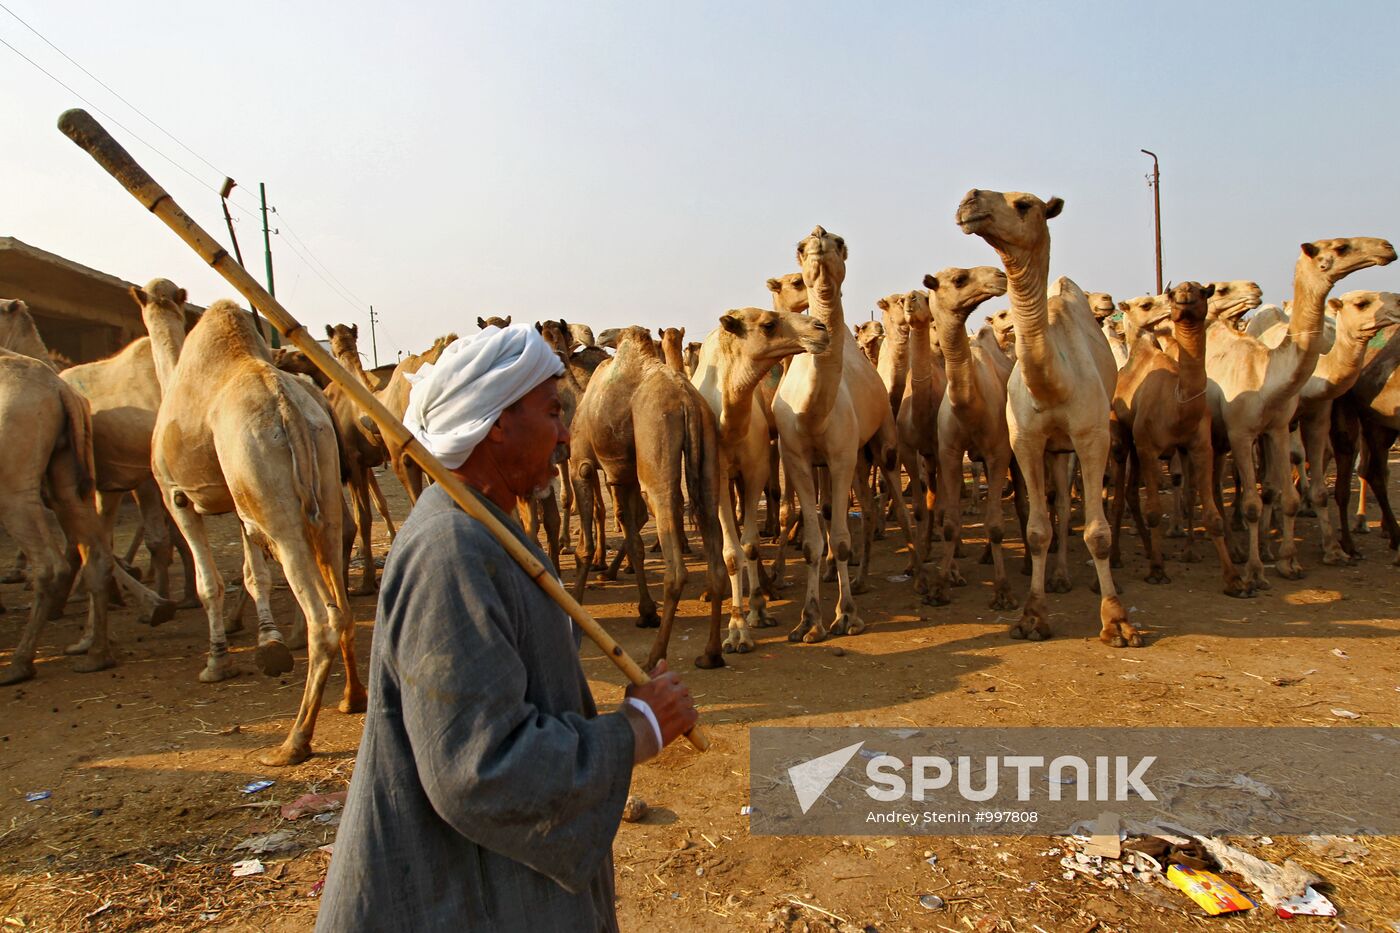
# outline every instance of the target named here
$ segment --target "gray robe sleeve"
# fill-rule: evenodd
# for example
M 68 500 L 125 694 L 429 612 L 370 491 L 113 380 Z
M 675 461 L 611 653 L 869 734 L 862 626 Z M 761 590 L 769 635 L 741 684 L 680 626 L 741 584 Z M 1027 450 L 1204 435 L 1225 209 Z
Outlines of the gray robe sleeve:
M 528 866 L 575 893 L 585 888 L 609 855 L 629 787 L 634 753 L 630 722 L 619 712 L 588 718 L 576 713 L 546 714 L 526 698 L 531 678 L 580 675 L 569 621 L 548 601 L 548 611 L 534 618 L 519 618 L 522 606 L 540 607 L 541 593 L 483 528 L 458 518 L 446 522 L 440 540 L 414 554 L 413 576 L 431 585 L 402 587 L 395 610 L 402 613 L 392 657 L 401 685 L 404 722 L 419 777 L 435 811 L 456 830 L 479 845 Z M 567 657 L 556 651 L 527 671 L 527 659 L 539 656 L 522 644 L 525 640 L 563 646 Z

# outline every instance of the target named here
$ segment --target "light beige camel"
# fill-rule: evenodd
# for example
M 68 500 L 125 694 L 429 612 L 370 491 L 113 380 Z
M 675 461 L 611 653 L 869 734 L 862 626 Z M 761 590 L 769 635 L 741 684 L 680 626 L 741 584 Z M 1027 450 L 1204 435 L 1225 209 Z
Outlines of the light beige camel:
M 1100 326 L 1117 311 L 1117 306 L 1113 300 L 1111 294 L 1102 292 L 1090 292 L 1085 295 L 1090 309 L 1096 321 Z
M 1322 350 L 1321 332 L 1327 294 L 1336 282 L 1357 270 L 1394 261 L 1396 254 L 1389 241 L 1373 238 L 1342 238 L 1303 244 L 1295 266 L 1293 312 L 1283 342 L 1271 349 L 1255 338 L 1219 324 L 1210 329 L 1206 360 L 1216 460 L 1215 497 L 1220 507 L 1220 463 L 1228 449 L 1242 481 L 1239 494 L 1249 538 L 1244 581 L 1255 588 L 1267 587 L 1260 552 L 1260 521 L 1268 527 L 1264 499 L 1281 504 L 1283 536 L 1274 568 L 1285 579 L 1299 579 L 1304 571 L 1297 560 L 1294 524 L 1300 498 L 1289 476 L 1289 426 L 1297 408 L 1299 393 L 1312 375 Z M 1255 466 L 1256 443 L 1263 455 L 1265 496 L 1261 496 Z
M 39 334 L 25 302 L 18 299 L 0 299 L 0 346 L 13 352 L 39 361 L 52 370 L 57 371 L 58 367 L 53 361 L 49 351 Z
M 794 356 L 773 404 L 782 447 L 783 469 L 796 492 L 803 515 L 803 553 L 807 566 L 807 591 L 800 622 L 789 634 L 789 639 L 815 643 L 831 634 L 859 634 L 867 625 L 859 615 L 852 595 L 868 575 L 874 521 L 863 521 L 866 548 L 854 587 L 849 574 L 851 545 L 846 504 L 854 482 L 864 516 L 873 516 L 871 490 L 858 467 L 867 444 L 891 487 L 896 488 L 892 472 L 896 465 L 896 434 L 888 393 L 874 368 L 860 351 L 845 323 L 841 294 L 848 252 L 845 241 L 818 226 L 798 244 L 797 253 L 813 317 L 825 324 L 832 342 L 824 353 Z M 838 598 L 835 620 L 829 629 L 822 623 L 820 598 L 822 533 L 814 476 L 816 467 L 826 466 L 831 510 L 826 540 L 837 570 Z M 911 533 L 902 501 L 896 496 L 896 511 L 907 536 Z
M 332 384 L 324 390 L 334 421 L 340 457 L 340 471 L 350 493 L 362 564 L 360 582 L 352 592 L 359 596 L 375 592 L 377 572 L 372 543 L 373 520 L 370 509 L 371 500 L 386 524 L 392 542 L 396 532 L 389 508 L 373 472 L 374 468 L 386 463 L 387 453 L 379 435 L 349 393 L 338 385 Z M 358 325 L 337 324 L 325 327 L 333 355 L 344 368 L 372 391 L 371 380 L 363 367 L 358 350 Z
M 432 346 L 421 354 L 412 354 L 399 361 L 392 373 L 386 386 L 376 394 L 379 400 L 398 420 L 402 420 L 406 412 L 412 384 L 407 377 L 417 372 L 424 364 L 436 362 L 445 348 L 458 338 L 456 333 L 450 333 L 437 339 Z M 415 503 L 423 488 L 423 472 L 417 463 L 405 455 L 403 446 L 388 438 L 383 438 L 391 466 L 410 497 L 410 501 Z
M 1394 326 L 1381 332 L 1369 343 L 1361 375 L 1353 387 L 1334 402 L 1331 438 L 1337 461 L 1335 499 L 1341 519 L 1339 526 L 1342 548 L 1349 556 L 1360 557 L 1347 522 L 1353 466 L 1358 459 L 1363 498 L 1369 489 L 1381 512 L 1381 527 L 1393 551 L 1400 545 L 1400 527 L 1396 521 L 1388 495 L 1389 455 L 1400 430 L 1400 326 Z M 1395 293 L 1372 293 L 1378 300 L 1393 307 L 1400 299 Z M 1364 498 L 1357 516 L 1360 526 L 1365 527 Z M 1400 566 L 1400 550 L 1394 561 Z
M 1115 449 L 1120 461 L 1114 508 L 1113 549 L 1116 555 L 1124 507 L 1131 504 L 1149 561 L 1148 584 L 1171 583 L 1165 572 L 1162 548 L 1162 510 L 1158 493 L 1161 476 L 1159 459 L 1179 452 L 1191 462 L 1190 472 L 1203 506 L 1205 528 L 1215 546 L 1221 565 L 1226 596 L 1251 597 L 1253 592 L 1232 563 L 1224 535 L 1224 524 L 1213 497 L 1211 423 L 1206 394 L 1205 362 L 1208 303 L 1214 287 L 1187 282 L 1176 286 L 1164 297 L 1173 331 L 1172 354 L 1160 349 L 1149 339 L 1139 339 L 1134 345 L 1131 360 L 1118 376 L 1113 403 L 1112 424 L 1116 440 Z M 1146 518 L 1145 524 L 1136 498 L 1139 476 L 1145 488 Z
M 309 756 L 316 718 L 337 642 L 347 667 L 342 711 L 363 712 L 366 698 L 355 663 L 354 633 L 345 590 L 339 462 L 334 423 L 312 385 L 276 368 L 249 315 L 227 299 L 212 303 L 186 338 L 180 289 L 159 278 L 143 289 L 133 288 L 151 339 L 163 397 L 152 439 L 152 466 L 168 507 L 194 553 L 200 598 L 208 614 L 211 653 L 199 680 L 213 683 L 232 675 L 223 620 L 224 586 L 202 517 L 236 511 L 243 529 L 245 561 L 244 580 L 259 607 L 258 662 L 265 674 L 289 671 L 293 661 L 269 612 L 264 613 L 272 579 L 262 551 L 268 548 L 280 563 L 307 623 L 308 675 L 297 717 L 285 742 L 260 760 L 269 765 L 296 764 Z
M 1007 271 L 1015 325 L 1016 363 L 1008 380 L 1007 418 L 1012 447 L 1025 479 L 1028 497 L 1027 542 L 1033 560 L 1032 588 L 1011 636 L 1041 639 L 1051 634 L 1047 616 L 1045 566 L 1051 536 L 1046 493 L 1047 453 L 1057 481 L 1061 538 L 1069 534 L 1068 454 L 1075 453 L 1081 466 L 1085 520 L 1084 539 L 1094 562 L 1100 593 L 1100 640 L 1115 646 L 1142 646 L 1143 638 L 1130 623 L 1116 592 L 1109 563 L 1111 532 L 1103 508 L 1102 483 L 1109 452 L 1109 411 L 1117 372 L 1111 350 L 1095 321 L 1082 291 L 1070 280 L 1061 276 L 1047 292 L 1050 252 L 1048 221 L 1060 213 L 1064 202 L 1056 197 L 1047 202 L 1029 194 L 971 190 L 960 203 L 955 217 L 963 232 L 980 236 L 997 250 Z M 1055 582 L 1068 588 L 1067 567 Z
M 910 335 L 908 293 L 894 293 L 876 301 L 881 311 L 881 321 L 884 338 L 881 342 L 876 362 L 876 368 L 887 390 L 892 413 L 897 417 L 905 392 L 909 363 L 909 345 Z
M 680 548 L 678 520 L 682 513 L 682 483 L 697 508 L 711 605 L 709 638 L 695 665 L 706 669 L 724 665 L 719 628 L 723 580 L 722 534 L 719 525 L 719 488 L 724 467 L 718 446 L 715 416 L 688 381 L 662 361 L 647 328 L 630 327 L 598 335 L 600 344 L 617 346 L 617 356 L 590 382 L 574 418 L 570 453 L 575 495 L 581 515 L 591 514 L 597 470 L 604 470 L 607 483 L 614 488 L 639 591 L 639 627 L 660 626 L 646 667 L 665 658 L 676 609 L 684 588 L 687 573 Z M 666 565 L 661 618 L 649 592 L 644 568 L 641 529 L 646 522 L 648 501 L 654 515 Z M 575 598 L 582 599 L 590 562 L 579 559 L 574 587 Z M 582 521 L 584 554 L 593 552 L 592 524 Z
M 904 374 L 904 392 L 896 416 L 899 461 L 910 476 L 908 489 L 913 505 L 913 536 L 904 573 L 913 577 L 916 591 L 927 599 L 930 587 L 925 564 L 929 561 L 933 530 L 931 495 L 935 487 L 938 463 L 937 419 L 947 386 L 941 355 L 936 358 L 933 349 L 933 320 L 928 293 L 917 290 L 880 300 L 892 309 L 897 307 L 905 329 L 906 362 Z M 892 496 L 900 496 L 897 486 L 885 491 Z M 877 502 L 877 513 L 882 504 Z
M 857 344 L 873 365 L 877 365 L 884 335 L 882 321 L 871 320 L 859 323 L 853 328 Z
M 795 499 L 789 484 L 781 479 L 782 473 L 777 425 L 773 415 L 773 402 L 777 389 L 791 362 L 790 356 L 759 385 L 759 397 L 769 429 L 771 444 L 769 486 L 765 493 L 767 510 L 762 533 L 764 537 L 788 540 L 788 532 L 795 527 L 798 518 Z M 809 307 L 806 285 L 800 271 L 767 279 L 766 285 L 770 292 L 773 310 L 782 313 L 806 313 Z M 786 548 L 785 544 L 780 547 L 775 567 L 774 588 L 782 588 L 786 585 L 782 579 Z
M 1400 311 L 1393 293 L 1354 291 L 1327 302 L 1336 320 L 1335 341 L 1329 346 L 1325 344 L 1312 375 L 1300 388 L 1294 422 L 1304 448 L 1304 456 L 1300 465 L 1307 494 L 1305 502 L 1315 508 L 1321 534 L 1324 565 L 1349 564 L 1350 558 L 1341 548 L 1327 508 L 1326 467 L 1331 455 L 1330 436 L 1333 401 L 1351 389 L 1360 377 L 1368 344 L 1385 329 L 1400 322 Z M 1288 336 L 1288 324 L 1280 323 L 1266 331 L 1260 339 L 1265 346 L 1272 348 L 1281 344 Z
M 1015 321 L 1010 308 L 1005 308 L 993 313 L 988 316 L 986 323 L 990 328 L 999 348 L 1004 353 L 1014 362 L 1016 349 L 1014 325 Z
M 731 604 L 729 628 L 723 644 L 724 651 L 749 652 L 754 646 L 751 628 L 776 624 L 766 612 L 766 600 L 761 590 L 759 538 L 757 515 L 759 496 L 768 487 L 771 443 L 757 390 L 774 367 L 798 352 L 825 352 L 831 341 L 824 324 L 810 317 L 752 308 L 728 311 L 701 346 L 693 384 L 718 418 L 718 438 L 728 476 L 722 477 L 719 494 L 720 523 L 724 533 L 724 558 L 730 582 Z M 742 532 L 738 527 L 729 481 L 735 481 L 742 497 Z M 742 557 L 750 597 L 747 616 L 743 610 L 740 563 Z
M 937 452 L 938 462 L 935 525 L 943 529 L 944 553 L 936 579 L 925 601 L 936 606 L 950 603 L 949 587 L 966 583 L 956 566 L 956 550 L 962 536 L 962 467 L 964 456 L 985 466 L 987 489 L 984 505 L 984 523 L 994 568 L 993 610 L 1010 610 L 1018 605 L 1007 580 L 1003 554 L 1002 496 L 1009 473 L 1014 479 L 1018 516 L 1024 537 L 1024 493 L 1019 471 L 1014 462 L 1006 418 L 1006 386 L 1013 364 L 997 345 L 993 326 L 983 327 L 975 344 L 969 338 L 965 324 L 971 312 L 983 301 L 1006 292 L 1007 280 L 1001 269 L 980 267 L 973 269 L 950 268 L 924 278 L 923 283 L 930 291 L 930 308 L 939 334 L 948 386 L 937 414 Z
M 1245 326 L 1244 317 L 1251 311 L 1259 307 L 1262 300 L 1262 290 L 1256 282 L 1245 280 L 1232 280 L 1209 283 L 1213 290 L 1208 306 L 1207 327 L 1219 321 L 1236 330 L 1243 330 Z

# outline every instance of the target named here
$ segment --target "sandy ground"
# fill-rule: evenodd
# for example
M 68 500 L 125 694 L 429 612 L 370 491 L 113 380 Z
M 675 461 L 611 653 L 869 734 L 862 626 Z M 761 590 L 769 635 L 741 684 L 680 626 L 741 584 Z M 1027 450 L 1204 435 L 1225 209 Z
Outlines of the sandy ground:
M 621 825 L 615 845 L 621 919 L 626 930 L 1093 930 L 1278 929 L 1281 923 L 1266 909 L 1212 921 L 1175 890 L 1133 882 L 1116 888 L 1082 876 L 1066 882 L 1049 837 L 753 837 L 747 830 L 747 730 L 752 725 L 1022 726 L 1045 725 L 1336 725 L 1332 706 L 1357 712 L 1360 726 L 1400 722 L 1400 574 L 1378 534 L 1358 539 L 1369 558 L 1353 567 L 1322 568 L 1313 520 L 1299 522 L 1306 576 L 1245 602 L 1220 595 L 1215 564 L 1168 562 L 1171 586 L 1148 586 L 1138 541 L 1125 539 L 1123 581 L 1133 620 L 1152 632 L 1147 649 L 1111 649 L 1097 641 L 1097 604 L 1082 542 L 1071 541 L 1074 591 L 1051 599 L 1056 637 L 1043 644 L 1009 640 L 1005 620 L 989 609 L 988 569 L 976 564 L 983 530 L 969 528 L 968 585 L 944 608 L 923 607 L 909 583 L 888 582 L 905 564 L 894 538 L 876 544 L 872 592 L 859 599 L 868 632 L 814 646 L 786 642 L 798 612 L 796 583 L 773 605 L 781 627 L 762 630 L 759 649 L 710 672 L 690 666 L 703 638 L 698 574 L 693 573 L 670 652 L 701 703 L 714 748 L 704 755 L 679 744 L 634 775 L 634 789 L 653 809 L 643 822 Z M 120 666 L 97 674 L 76 674 L 60 649 L 80 634 L 80 604 L 73 601 L 66 616 L 44 630 L 36 680 L 0 691 L 0 930 L 311 930 L 334 826 L 281 819 L 276 806 L 309 791 L 343 790 L 351 776 L 362 720 L 333 710 L 343 677 L 333 673 L 311 762 L 271 773 L 255 755 L 283 737 L 300 696 L 304 653 L 293 673 L 275 681 L 253 672 L 250 629 L 232 639 L 243 675 L 215 686 L 199 684 L 208 634 L 200 611 L 182 611 L 174 622 L 154 630 L 135 625 L 130 611 L 113 611 L 112 629 Z M 1400 843 L 1375 838 L 1361 862 L 1340 864 L 1282 838 L 1246 846 L 1276 862 L 1289 855 L 1321 874 L 1350 929 L 1389 930 L 1400 917 Z M 635 628 L 635 583 L 625 577 L 590 587 L 586 603 L 635 658 L 645 657 L 652 633 Z M 264 858 L 269 870 L 256 877 L 231 878 L 239 840 L 280 829 L 293 831 L 296 850 Z M 19 584 L 0 586 L 0 664 L 17 638 L 28 595 Z M 581 659 L 603 708 L 621 698 L 621 676 L 587 642 Z M 235 524 L 227 516 L 214 521 L 223 571 L 232 578 L 239 568 Z M 353 606 L 362 665 L 373 633 L 374 598 L 356 597 Z M 286 625 L 300 618 L 284 585 L 275 593 L 274 610 Z M 401 488 L 387 475 L 381 482 L 400 518 L 408 510 Z M 256 796 L 239 793 L 242 784 L 265 776 L 277 783 Z M 917 901 L 928 892 L 945 898 L 944 910 L 927 911 Z M 1294 920 L 1290 925 L 1337 930 L 1337 921 Z M 29 804 L 26 792 L 52 790 L 50 799 Z M 1020 543 L 1007 524 L 1010 549 L 1019 558 Z M 4 540 L 0 557 L 7 565 L 14 548 Z M 1315 671 L 1283 687 L 1272 681 Z M 659 582 L 655 555 L 647 570 Z

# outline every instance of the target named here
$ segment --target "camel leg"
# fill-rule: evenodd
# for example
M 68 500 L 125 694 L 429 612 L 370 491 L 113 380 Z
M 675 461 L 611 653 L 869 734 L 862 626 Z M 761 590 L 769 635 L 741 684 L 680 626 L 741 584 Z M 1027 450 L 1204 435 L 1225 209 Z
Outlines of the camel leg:
M 353 524 L 358 536 L 360 556 L 362 563 L 359 583 L 352 592 L 356 595 L 369 595 L 377 591 L 376 568 L 372 543 L 372 518 L 369 488 L 367 477 L 370 471 L 362 466 L 353 471 L 348 484 L 351 503 L 353 507 Z
M 1148 557 L 1149 569 L 1145 579 L 1150 584 L 1168 584 L 1172 581 L 1165 571 L 1162 547 L 1163 530 L 1162 526 L 1163 516 L 1160 492 L 1161 470 L 1159 460 L 1160 452 L 1143 441 L 1135 438 L 1136 449 L 1134 458 L 1140 469 L 1144 489 L 1146 530 L 1143 542 Z
M 292 655 L 274 619 L 270 605 L 270 598 L 273 586 L 271 573 L 262 544 L 251 539 L 246 528 L 242 528 L 243 568 L 243 586 L 253 600 L 258 621 L 257 646 L 254 663 L 265 676 L 278 676 L 292 670 L 294 666 Z M 300 627 L 293 626 L 294 632 Z
M 807 570 L 806 596 L 801 612 L 799 624 L 787 634 L 790 641 L 820 641 L 826 638 L 827 630 L 821 619 L 820 594 L 820 564 L 824 545 L 813 475 L 813 468 L 802 453 L 791 449 L 785 443 L 783 451 L 784 470 L 789 482 L 789 487 L 796 496 L 804 519 L 802 523 L 802 551 Z
M 587 477 L 591 486 L 593 505 L 592 520 L 595 524 L 595 550 L 591 556 L 591 568 L 595 571 L 603 572 L 608 579 L 616 579 L 616 570 L 608 575 L 607 548 L 607 507 L 602 492 L 602 482 L 595 465 Z M 616 507 L 616 497 L 614 493 L 614 504 Z
M 314 555 L 303 540 L 279 552 L 279 560 L 298 604 L 306 617 L 308 657 L 307 661 L 308 673 L 297 715 L 287 737 L 280 746 L 260 757 L 261 764 L 271 766 L 284 766 L 303 762 L 311 755 L 311 741 L 337 644 L 337 632 L 329 617 L 330 613 L 342 613 L 320 572 Z M 347 683 L 354 676 L 352 670 L 347 670 Z
M 1118 463 L 1115 473 L 1115 491 L 1112 504 L 1111 525 L 1110 566 L 1115 569 L 1122 568 L 1121 551 L 1121 529 L 1123 517 L 1129 494 L 1136 496 L 1136 489 L 1129 486 L 1129 475 L 1128 460 L 1132 459 L 1128 449 L 1131 445 L 1131 439 L 1125 439 L 1113 449 L 1115 456 L 1122 458 Z M 1115 430 L 1119 430 L 1115 421 Z
M 771 539 L 776 538 L 780 532 L 780 519 L 782 495 L 780 483 L 780 471 L 778 445 L 771 439 L 768 445 L 768 479 L 765 485 L 764 493 L 766 505 L 764 523 L 761 534 L 764 538 Z
M 647 518 L 647 507 L 639 487 L 619 489 L 617 512 L 623 527 L 625 542 L 625 551 L 631 558 L 636 569 L 635 575 L 638 591 L 638 616 L 637 627 L 648 628 L 660 626 L 661 621 L 646 581 L 644 557 L 644 546 L 640 531 Z
M 1173 452 L 1168 466 L 1168 470 L 1173 493 L 1173 508 L 1168 514 L 1168 523 L 1164 535 L 1169 538 L 1179 538 L 1186 537 L 1186 530 L 1183 521 L 1183 501 L 1182 497 L 1185 486 L 1185 463 L 1179 452 Z
M 1279 429 L 1272 430 L 1263 438 L 1269 451 L 1267 466 L 1266 484 L 1274 490 L 1274 501 L 1279 504 L 1281 513 L 1282 535 L 1275 570 L 1282 578 L 1295 580 L 1303 577 L 1304 571 L 1297 557 L 1297 544 L 1295 538 L 1295 525 L 1300 503 L 1298 491 L 1291 478 L 1290 433 L 1286 425 Z
M 1230 435 L 1230 444 L 1238 477 L 1236 501 L 1246 525 L 1248 546 L 1244 575 L 1245 584 L 1254 589 L 1266 589 L 1271 586 L 1264 576 L 1263 563 L 1260 556 L 1260 528 L 1263 504 L 1256 477 L 1253 452 L 1254 446 L 1254 435 L 1238 433 Z
M 1070 456 L 1066 454 L 1054 454 L 1049 457 L 1048 467 L 1056 493 L 1056 504 L 1058 532 L 1055 565 L 1048 584 L 1049 591 L 1059 593 L 1070 592 L 1072 585 L 1068 563 L 1068 541 L 1071 529 L 1071 515 L 1072 501 Z M 1103 485 L 1101 476 L 1098 485 Z
M 191 550 L 195 563 L 196 586 L 208 620 L 210 646 L 206 667 L 199 675 L 199 681 L 206 683 L 214 683 L 228 678 L 234 674 L 228 654 L 227 637 L 223 620 L 224 580 L 219 571 L 203 520 L 178 490 L 163 489 L 167 495 L 171 514 Z
M 1363 424 L 1364 460 L 1365 464 L 1363 477 L 1371 489 L 1381 514 L 1381 530 L 1386 536 L 1391 549 L 1396 550 L 1400 545 L 1400 528 L 1397 524 L 1388 496 L 1388 457 L 1389 451 L 1396 438 L 1396 432 L 1371 422 Z
M 373 469 L 366 469 L 365 473 L 367 486 L 374 503 L 376 510 L 386 524 L 391 543 L 396 539 L 396 530 L 387 501 L 378 482 Z
M 1196 495 L 1201 502 L 1204 527 L 1216 550 L 1223 576 L 1223 592 L 1229 597 L 1246 598 L 1254 595 L 1253 591 L 1241 577 L 1230 556 L 1225 536 L 1225 523 L 1212 492 L 1214 481 L 1212 474 L 1212 455 L 1208 423 L 1202 423 L 1198 436 L 1187 451 L 1190 467 L 1189 475 L 1195 485 Z
M 1073 439 L 1080 465 L 1084 491 L 1083 500 L 1085 523 L 1083 538 L 1095 564 L 1100 594 L 1100 640 L 1115 647 L 1141 647 L 1144 643 L 1142 636 L 1130 623 L 1115 587 L 1109 562 L 1111 534 L 1104 512 L 1103 491 L 1104 468 L 1108 454 L 1108 436 L 1104 433 L 1090 431 Z M 1067 523 L 1063 530 L 1068 536 L 1069 528 Z
M 1018 603 L 1011 591 L 1006 572 L 1003 548 L 1003 491 L 1006 484 L 1009 465 L 1007 459 L 990 460 L 985 464 L 986 496 L 984 503 L 984 528 L 987 535 L 993 557 L 994 593 L 988 608 L 1000 611 L 1015 609 Z M 959 522 L 957 534 L 961 535 L 961 520 Z
M 580 514 L 579 529 L 580 540 L 575 553 L 575 577 L 573 585 L 573 598 L 581 603 L 589 572 L 592 568 L 592 556 L 596 546 L 594 536 L 597 524 L 593 519 L 593 508 L 594 486 L 588 473 L 591 469 L 581 465 L 576 473 L 571 470 L 570 482 L 574 489 L 574 499 Z
M 923 602 L 928 605 L 943 606 L 950 604 L 951 598 L 949 591 L 956 572 L 956 548 L 962 537 L 963 513 L 961 503 L 963 487 L 960 465 L 964 452 L 956 445 L 940 442 L 939 465 L 936 478 L 935 512 L 933 522 L 942 528 L 943 550 L 938 571 Z M 915 542 L 922 542 L 922 536 L 918 535 Z
M 1013 453 L 1010 470 L 1011 474 L 1014 507 L 1023 546 L 1021 574 L 1028 577 L 1032 574 L 1032 557 L 1026 536 L 1029 510 L 1029 499 L 1023 472 Z
M 1358 559 L 1360 555 L 1352 536 L 1354 530 L 1347 522 L 1345 518 L 1349 511 L 1352 475 L 1356 463 L 1359 437 L 1359 421 L 1351 409 L 1334 404 L 1330 428 L 1330 438 L 1336 464 L 1334 497 L 1341 519 L 1338 526 L 1338 534 L 1341 550 L 1352 559 Z M 1358 529 L 1365 526 L 1364 500 L 1360 505 Z M 1363 480 L 1360 484 L 1363 497 L 1367 486 Z M 1365 467 L 1363 450 L 1363 472 Z
M 1370 534 L 1370 529 L 1366 514 L 1367 485 L 1363 479 L 1359 481 L 1358 501 L 1353 530 L 1355 534 Z M 1361 456 L 1365 457 L 1364 450 Z
M 1008 630 L 1011 637 L 1041 640 L 1050 636 L 1045 591 L 1045 572 L 1051 534 L 1050 520 L 1046 491 L 1046 468 L 1043 438 L 1030 435 L 1018 436 L 1013 435 L 1013 446 L 1018 463 L 1026 465 L 1022 471 L 1025 486 L 1027 519 L 1024 531 L 1024 542 L 1032 562 L 1031 586 L 1020 617 Z
M 561 554 L 570 554 L 574 553 L 572 541 L 572 516 L 575 506 L 575 496 L 572 483 L 570 479 L 570 467 L 569 460 L 566 456 L 557 466 L 556 471 L 559 478 L 558 491 L 560 497 L 561 529 L 559 537 Z
M 727 653 L 745 653 L 754 649 L 755 643 L 744 615 L 739 559 L 740 551 L 739 531 L 735 520 L 732 483 L 725 481 L 720 484 L 719 495 L 719 516 L 723 537 L 723 556 L 729 580 L 731 597 L 728 631 L 723 643 L 723 651 Z M 750 581 L 750 596 L 758 594 L 756 581 Z M 746 531 L 750 515 L 746 515 Z
M 34 661 L 39 633 L 49 617 L 51 605 L 55 598 L 55 585 L 66 571 L 62 548 L 49 527 L 48 514 L 35 489 L 31 495 L 0 497 L 0 525 L 20 547 L 33 592 L 33 604 L 17 645 L 6 668 L 0 671 L 0 685 L 8 685 L 31 679 L 35 673 Z M 90 614 L 100 602 L 105 613 L 106 594 L 104 585 L 90 603 Z
M 866 518 L 875 518 L 877 510 L 873 485 L 868 478 L 872 475 L 868 464 L 859 464 L 854 475 L 854 492 L 861 516 L 861 550 L 859 556 L 858 570 L 852 581 L 852 593 L 857 595 L 870 591 L 869 574 L 874 544 L 876 525 Z M 915 568 L 915 580 L 923 580 L 923 586 L 928 586 L 922 564 L 918 563 Z
M 1328 427 L 1331 421 L 1331 401 L 1321 404 L 1319 412 L 1314 413 L 1300 424 L 1300 432 L 1304 444 L 1308 478 L 1307 501 L 1317 515 L 1322 548 L 1322 564 L 1332 566 L 1345 565 L 1351 562 L 1338 543 L 1337 533 L 1333 525 L 1326 485 L 1326 468 L 1330 450 L 1328 434 Z
M 848 501 L 855 478 L 856 462 L 856 450 L 838 452 L 828 458 L 828 470 L 833 508 L 828 534 L 829 546 L 837 569 L 838 601 L 836 617 L 830 629 L 832 635 L 856 635 L 865 630 L 867 624 L 859 617 L 853 597 L 849 564 L 851 556 L 851 541 L 848 510 L 844 506 Z M 893 487 L 892 494 L 900 514 L 906 514 L 905 525 L 907 530 L 907 515 L 904 511 L 902 497 L 898 495 L 898 487 Z M 803 639 L 809 643 L 821 640 L 812 633 Z

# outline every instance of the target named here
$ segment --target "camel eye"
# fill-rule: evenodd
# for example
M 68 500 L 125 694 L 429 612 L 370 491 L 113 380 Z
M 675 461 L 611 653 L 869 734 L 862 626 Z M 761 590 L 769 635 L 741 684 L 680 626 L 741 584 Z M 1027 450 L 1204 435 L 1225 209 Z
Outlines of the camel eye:
M 760 324 L 761 329 L 767 332 L 773 331 L 776 327 L 776 321 L 766 321 Z
M 1346 255 L 1350 250 L 1349 244 L 1343 243 L 1337 246 L 1335 251 L 1339 255 Z

